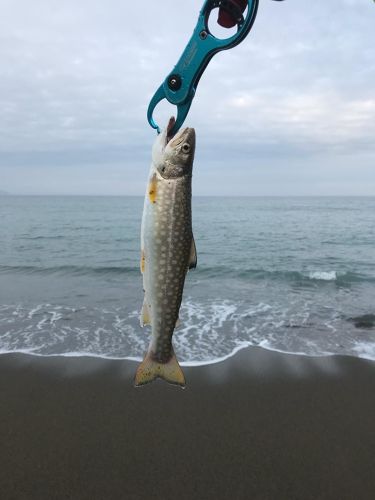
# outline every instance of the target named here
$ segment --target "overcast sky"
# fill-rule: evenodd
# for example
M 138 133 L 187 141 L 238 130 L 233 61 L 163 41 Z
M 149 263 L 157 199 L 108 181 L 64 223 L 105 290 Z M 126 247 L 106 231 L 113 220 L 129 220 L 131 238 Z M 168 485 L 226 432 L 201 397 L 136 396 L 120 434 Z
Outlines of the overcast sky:
M 90 194 L 143 195 L 150 162 L 151 147 L 156 135 L 146 121 L 146 111 L 150 98 L 177 61 L 193 30 L 203 0 L 165 0 L 138 2 L 118 0 L 0 0 L 0 189 L 17 194 Z M 192 107 L 185 124 L 196 128 L 197 144 L 193 191 L 196 195 L 375 195 L 375 3 L 371 0 L 286 0 L 282 2 L 260 0 L 258 15 L 250 35 L 238 46 L 215 56 L 201 79 Z M 164 122 L 174 109 L 166 104 L 157 109 L 156 117 Z

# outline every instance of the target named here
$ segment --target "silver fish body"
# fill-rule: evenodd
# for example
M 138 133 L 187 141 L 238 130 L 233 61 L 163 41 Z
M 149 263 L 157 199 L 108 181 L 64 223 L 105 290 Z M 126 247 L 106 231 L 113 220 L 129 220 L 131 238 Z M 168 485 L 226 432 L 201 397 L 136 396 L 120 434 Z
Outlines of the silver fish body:
M 136 372 L 135 385 L 143 385 L 159 377 L 179 386 L 185 386 L 185 378 L 173 351 L 172 338 L 177 323 L 183 293 L 185 278 L 188 269 L 196 266 L 196 255 L 192 227 L 191 194 L 192 170 L 195 148 L 195 130 L 189 127 L 180 131 L 169 141 L 168 134 L 175 121 L 171 119 L 165 131 L 159 135 L 153 148 L 151 169 L 145 198 L 141 232 L 141 270 L 143 274 L 144 301 L 141 314 L 141 325 L 151 325 L 152 333 L 148 352 Z

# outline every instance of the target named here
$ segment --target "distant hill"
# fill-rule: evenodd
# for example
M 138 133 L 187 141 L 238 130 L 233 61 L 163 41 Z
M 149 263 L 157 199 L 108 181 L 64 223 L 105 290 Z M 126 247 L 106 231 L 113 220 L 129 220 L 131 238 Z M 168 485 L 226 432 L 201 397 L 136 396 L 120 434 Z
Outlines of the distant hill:
M 3 196 L 10 195 L 10 193 L 6 191 L 2 190 L 0 190 L 0 196 Z

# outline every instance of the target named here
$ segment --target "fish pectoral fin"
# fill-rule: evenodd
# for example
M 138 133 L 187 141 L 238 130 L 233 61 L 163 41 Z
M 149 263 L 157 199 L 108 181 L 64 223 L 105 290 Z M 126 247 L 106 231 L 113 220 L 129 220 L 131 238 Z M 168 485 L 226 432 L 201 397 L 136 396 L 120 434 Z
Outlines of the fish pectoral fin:
M 195 241 L 193 235 L 191 246 L 189 260 L 189 265 L 188 269 L 191 269 L 196 268 L 197 264 L 197 255 Z
M 151 352 L 149 351 L 143 361 L 138 367 L 135 377 L 134 384 L 137 387 L 151 382 L 158 378 L 162 378 L 169 383 L 181 386 L 183 389 L 185 386 L 185 378 L 174 353 L 172 350 L 172 355 L 168 362 L 164 363 L 161 363 L 155 360 Z
M 179 327 L 181 324 L 180 318 L 178 317 L 175 324 L 175 328 Z
M 157 199 L 157 183 L 158 185 L 157 175 L 154 173 L 150 179 L 149 181 L 148 188 L 148 196 L 151 203 L 155 204 Z
M 151 319 L 149 307 L 145 299 L 142 306 L 142 308 L 140 318 L 140 323 L 143 328 L 146 325 L 151 325 Z

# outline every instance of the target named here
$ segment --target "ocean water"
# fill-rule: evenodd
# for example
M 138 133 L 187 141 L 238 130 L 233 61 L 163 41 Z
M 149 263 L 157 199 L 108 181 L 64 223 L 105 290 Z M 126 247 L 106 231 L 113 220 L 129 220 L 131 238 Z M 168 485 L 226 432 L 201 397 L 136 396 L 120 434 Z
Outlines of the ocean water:
M 174 343 L 178 358 L 185 364 L 204 364 L 221 360 L 250 345 L 286 352 L 318 356 L 338 354 L 375 359 L 375 198 L 198 198 L 193 198 L 193 224 L 198 256 L 198 268 L 188 273 L 181 312 L 181 325 L 175 332 Z M 139 269 L 139 238 L 143 199 L 139 197 L 31 197 L 1 196 L 0 201 L 0 352 L 24 352 L 42 355 L 88 355 L 115 358 L 141 359 L 149 344 L 150 330 L 139 326 L 139 312 L 142 302 L 142 284 Z

